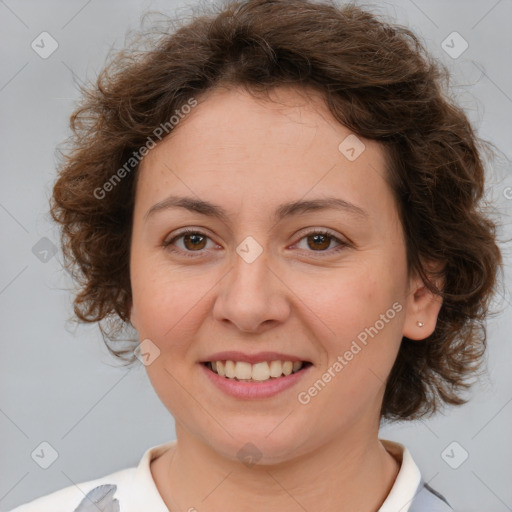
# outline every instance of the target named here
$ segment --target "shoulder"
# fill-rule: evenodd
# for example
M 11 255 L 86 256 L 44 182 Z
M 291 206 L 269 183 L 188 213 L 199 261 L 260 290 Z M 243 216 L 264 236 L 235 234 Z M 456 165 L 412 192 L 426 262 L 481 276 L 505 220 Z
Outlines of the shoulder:
M 108 499 L 112 504 L 109 508 L 105 508 L 105 511 L 112 512 L 116 512 L 116 508 L 115 502 L 124 498 L 130 492 L 136 471 L 136 467 L 121 470 L 97 479 L 87 481 L 75 484 L 69 486 L 46 495 L 12 509 L 10 512 L 75 512 L 86 512 L 99 509 L 92 503 L 98 503 L 103 500 L 105 503 Z M 116 499 L 113 498 L 114 491 Z M 78 507 L 82 504 L 82 508 Z
M 427 484 L 424 480 L 418 467 L 414 461 L 410 452 L 404 445 L 387 440 L 379 439 L 387 451 L 396 459 L 400 466 L 399 471 L 393 486 L 388 496 L 382 505 L 378 512 L 395 512 L 399 510 L 410 512 L 454 512 L 446 498 Z
M 100 510 L 104 512 L 138 512 L 142 510 L 151 510 L 151 512 L 169 512 L 160 495 L 153 479 L 150 465 L 153 460 L 176 444 L 176 440 L 154 446 L 146 450 L 138 466 L 124 469 L 107 475 L 97 479 L 74 484 L 19 506 L 9 512 L 96 512 Z
M 453 512 L 453 510 L 444 496 L 435 490 L 422 480 L 417 493 L 408 512 Z

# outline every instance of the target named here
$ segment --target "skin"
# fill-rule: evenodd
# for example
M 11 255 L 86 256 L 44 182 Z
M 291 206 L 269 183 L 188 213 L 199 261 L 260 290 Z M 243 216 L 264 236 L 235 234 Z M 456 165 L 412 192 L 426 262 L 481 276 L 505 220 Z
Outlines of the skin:
M 351 132 L 335 120 L 317 94 L 282 86 L 271 93 L 271 100 L 258 99 L 240 88 L 210 90 L 165 140 L 148 153 L 140 165 L 136 194 L 130 265 L 133 300 L 131 320 L 141 340 L 150 339 L 161 353 L 146 369 L 155 391 L 175 419 L 178 444 L 151 463 L 151 471 L 160 494 L 170 510 L 247 511 L 376 511 L 386 498 L 396 478 L 400 466 L 378 440 L 379 416 L 386 380 L 396 358 L 402 336 L 422 340 L 434 331 L 441 300 L 431 295 L 417 276 L 408 276 L 404 237 L 391 191 L 385 180 L 386 156 L 379 143 L 362 139 L 366 148 L 355 161 L 349 161 L 337 148 Z M 314 363 L 297 385 L 271 398 L 246 401 L 225 395 L 206 378 L 199 362 L 222 350 L 286 352 Z M 311 387 L 367 326 L 371 326 L 397 301 L 403 308 L 306 406 L 298 402 L 297 394 Z M 322 210 L 274 221 L 270 214 L 284 201 L 320 198 L 327 195 L 339 197 L 362 208 L 368 215 L 359 217 L 342 210 Z M 178 208 L 164 209 L 144 218 L 149 209 L 172 194 L 199 198 L 222 206 L 230 214 L 226 221 Z M 184 227 L 196 228 L 207 235 L 198 248 L 182 237 L 173 242 L 174 252 L 162 245 Z M 235 250 L 248 235 L 256 239 L 264 252 L 249 264 Z M 255 466 L 245 466 L 236 454 L 248 441 L 257 447 L 262 457 Z M 334 237 L 319 242 L 309 235 L 315 228 L 331 230 Z M 338 251 L 336 238 L 349 244 Z

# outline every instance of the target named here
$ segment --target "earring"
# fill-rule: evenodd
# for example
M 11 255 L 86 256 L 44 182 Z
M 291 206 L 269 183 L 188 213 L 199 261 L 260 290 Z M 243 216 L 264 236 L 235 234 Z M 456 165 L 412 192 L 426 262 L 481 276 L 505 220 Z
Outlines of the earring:
M 424 325 L 424 323 L 420 321 L 417 321 L 417 326 L 419 327 L 423 327 Z

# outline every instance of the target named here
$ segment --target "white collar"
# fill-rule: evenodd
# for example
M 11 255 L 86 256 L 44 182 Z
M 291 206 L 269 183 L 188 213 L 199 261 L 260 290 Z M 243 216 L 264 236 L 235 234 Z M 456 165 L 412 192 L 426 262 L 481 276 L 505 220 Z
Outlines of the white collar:
M 386 499 L 377 512 L 408 512 L 409 509 L 416 494 L 421 481 L 421 474 L 408 449 L 402 444 L 382 439 L 381 442 L 389 453 L 400 463 L 400 469 L 394 484 Z
M 404 445 L 386 440 L 380 439 L 386 450 L 400 463 L 400 469 L 394 484 L 386 499 L 377 512 L 408 512 L 412 502 L 416 494 L 421 481 L 421 474 L 409 451 Z M 169 512 L 158 490 L 151 474 L 150 465 L 151 461 L 155 459 L 176 444 L 176 439 L 169 442 L 149 448 L 144 454 L 137 467 L 133 483 L 133 494 L 130 505 L 130 509 L 137 510 L 145 509 L 154 512 Z

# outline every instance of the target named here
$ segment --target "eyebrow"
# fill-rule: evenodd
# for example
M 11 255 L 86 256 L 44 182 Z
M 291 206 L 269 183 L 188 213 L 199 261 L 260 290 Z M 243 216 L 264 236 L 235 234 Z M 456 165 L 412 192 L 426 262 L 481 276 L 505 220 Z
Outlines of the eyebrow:
M 274 213 L 274 220 L 279 221 L 287 217 L 317 211 L 329 209 L 341 210 L 358 217 L 364 218 L 368 218 L 368 213 L 358 206 L 340 198 L 334 197 L 326 197 L 310 200 L 300 200 L 284 203 L 278 206 Z M 181 208 L 210 217 L 217 218 L 227 223 L 230 217 L 227 211 L 220 206 L 212 203 L 191 197 L 170 196 L 150 207 L 144 216 L 145 220 L 158 212 L 172 208 Z

